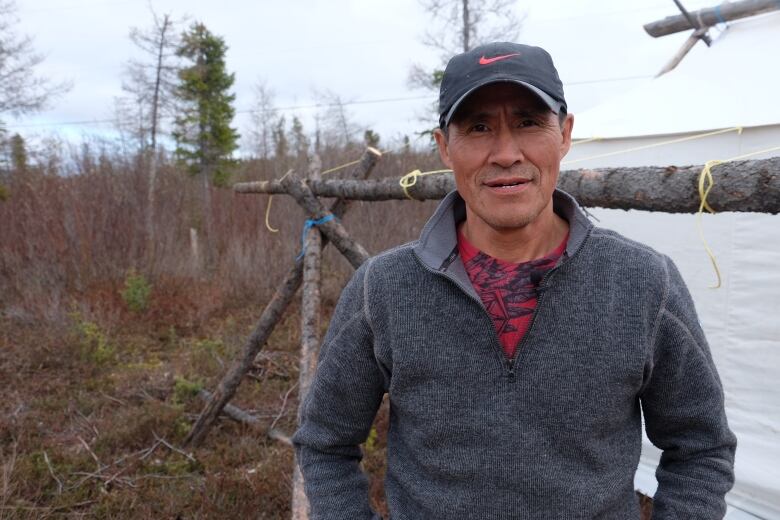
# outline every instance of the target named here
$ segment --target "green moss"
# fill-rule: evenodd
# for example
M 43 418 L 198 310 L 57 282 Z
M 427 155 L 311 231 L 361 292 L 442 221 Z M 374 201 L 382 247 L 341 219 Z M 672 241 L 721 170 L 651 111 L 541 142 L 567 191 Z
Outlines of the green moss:
M 183 378 L 177 377 L 175 379 L 173 398 L 174 404 L 182 404 L 194 398 L 203 387 L 202 383 L 189 381 Z

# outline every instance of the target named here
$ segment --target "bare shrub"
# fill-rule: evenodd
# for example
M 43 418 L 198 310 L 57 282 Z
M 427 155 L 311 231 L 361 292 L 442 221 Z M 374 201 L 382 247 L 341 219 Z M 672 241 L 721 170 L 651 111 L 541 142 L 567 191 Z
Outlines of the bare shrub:
M 0 205 L 0 313 L 28 322 L 35 319 L 62 320 L 73 310 L 110 322 L 124 319 L 128 311 L 121 298 L 127 272 L 137 272 L 154 287 L 146 319 L 155 316 L 192 321 L 224 308 L 266 301 L 300 249 L 300 234 L 306 215 L 289 197 L 274 196 L 270 222 L 279 232 L 269 232 L 264 223 L 269 197 L 236 194 L 230 189 L 212 187 L 211 221 L 214 232 L 215 267 L 207 270 L 197 252 L 205 238 L 205 227 L 198 203 L 198 182 L 163 156 L 158 170 L 154 236 L 150 238 L 144 221 L 148 206 L 147 190 L 149 179 L 140 158 L 128 155 L 107 143 L 89 142 L 77 147 L 52 146 L 35 156 L 35 166 L 27 168 L 23 175 L 11 173 L 5 183 L 10 194 Z M 435 204 L 430 202 L 399 201 L 375 203 L 356 202 L 344 222 L 350 231 L 372 254 L 415 238 Z M 410 151 L 386 155 L 373 174 L 377 177 L 399 177 L 411 170 L 437 168 L 437 160 L 432 154 Z M 335 298 L 353 269 L 334 252 L 328 252 L 325 262 L 326 297 Z M 235 177 L 239 180 L 268 179 L 290 166 L 265 160 L 244 162 Z M 342 149 L 328 149 L 322 160 L 325 169 L 355 160 L 360 154 L 359 146 L 351 145 Z M 329 176 L 337 178 L 349 170 L 345 169 Z

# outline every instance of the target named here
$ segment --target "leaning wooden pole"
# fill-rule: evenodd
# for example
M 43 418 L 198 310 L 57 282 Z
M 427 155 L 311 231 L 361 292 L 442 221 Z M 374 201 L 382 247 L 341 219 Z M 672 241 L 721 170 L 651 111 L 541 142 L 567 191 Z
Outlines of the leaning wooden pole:
M 744 0 L 735 2 L 727 2 L 714 7 L 703 9 L 689 13 L 691 18 L 702 27 L 709 27 L 717 24 L 765 13 L 780 9 L 780 3 L 776 0 Z M 690 22 L 687 17 L 681 14 L 664 18 L 644 25 L 644 29 L 650 36 L 659 37 L 696 28 Z
M 206 405 L 184 441 L 185 445 L 199 446 L 205 438 L 224 407 L 233 397 L 241 381 L 251 366 L 255 358 L 270 336 L 283 313 L 290 303 L 302 281 L 303 259 L 296 259 L 294 265 L 288 272 L 264 310 L 254 330 L 245 343 L 240 355 L 234 360 L 231 366 L 218 385 L 210 400 Z M 358 178 L 364 178 L 369 175 L 381 156 L 381 152 L 372 148 L 367 149 L 352 176 Z M 348 202 L 342 199 L 334 202 L 330 209 L 332 213 L 338 217 L 342 216 L 348 209 Z
M 304 243 L 304 254 L 301 313 L 301 348 L 298 392 L 299 396 L 298 419 L 299 424 L 303 412 L 304 402 L 310 388 L 316 368 L 317 353 L 320 341 L 320 309 L 321 305 L 320 288 L 322 245 L 322 236 L 320 230 L 312 228 L 307 233 Z M 296 455 L 293 470 L 291 516 L 292 520 L 309 520 L 309 503 L 304 490 L 304 482 Z M 311 181 L 319 179 L 321 170 L 317 156 L 308 177 Z
M 558 186 L 572 195 L 584 206 L 620 209 L 632 209 L 673 213 L 695 213 L 699 208 L 698 182 L 702 170 L 700 166 L 637 167 L 586 169 L 561 172 Z M 734 161 L 720 164 L 711 168 L 714 184 L 707 201 L 716 211 L 751 212 L 780 214 L 780 156 L 767 159 L 748 161 Z M 312 181 L 307 185 L 316 196 L 372 201 L 414 199 L 421 200 L 440 199 L 456 187 L 451 173 L 418 177 L 415 184 L 407 188 L 408 195 L 395 179 L 356 181 Z M 243 193 L 288 193 L 281 183 L 272 181 L 236 185 L 236 191 Z

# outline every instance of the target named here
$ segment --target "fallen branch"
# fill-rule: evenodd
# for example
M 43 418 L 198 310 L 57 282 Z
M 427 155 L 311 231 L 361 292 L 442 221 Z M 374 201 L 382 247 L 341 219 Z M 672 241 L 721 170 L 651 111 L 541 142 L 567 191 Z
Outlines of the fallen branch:
M 560 175 L 558 186 L 572 195 L 584 206 L 620 209 L 632 209 L 673 213 L 693 213 L 699 209 L 698 180 L 703 166 L 665 167 L 604 168 L 563 171 Z M 734 161 L 713 166 L 712 171 L 715 182 L 707 201 L 716 211 L 755 212 L 775 214 L 780 213 L 780 156 L 767 159 L 748 161 Z M 377 201 L 407 199 L 406 195 L 396 179 L 362 181 L 348 180 L 310 181 L 308 185 L 314 195 L 322 197 L 340 197 L 345 199 Z M 417 200 L 440 199 L 456 187 L 451 173 L 420 177 L 408 190 L 410 196 Z M 276 181 L 238 184 L 236 188 L 239 193 L 286 193 L 284 186 Z
M 256 428 L 260 426 L 260 419 L 257 417 L 232 404 L 226 404 L 222 410 L 225 415 L 236 421 Z M 280 441 L 289 446 L 293 446 L 291 438 L 280 430 L 272 427 L 266 431 L 266 435 L 270 438 Z M 201 389 L 197 394 L 201 399 L 208 402 L 213 398 L 213 394 L 205 389 Z

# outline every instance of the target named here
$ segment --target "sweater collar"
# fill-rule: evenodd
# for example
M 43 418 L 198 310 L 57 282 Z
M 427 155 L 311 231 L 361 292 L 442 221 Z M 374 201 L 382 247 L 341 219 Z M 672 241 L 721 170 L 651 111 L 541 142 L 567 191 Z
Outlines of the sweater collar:
M 466 214 L 465 203 L 457 191 L 452 191 L 441 201 L 436 210 L 423 229 L 419 240 L 414 249 L 415 253 L 423 263 L 436 270 L 444 270 L 454 261 L 457 254 L 457 235 L 456 224 L 464 219 Z M 564 261 L 573 255 L 581 246 L 593 225 L 573 197 L 564 191 L 556 189 L 553 195 L 553 207 L 555 212 L 568 221 L 570 227 L 569 238 L 562 260 Z

